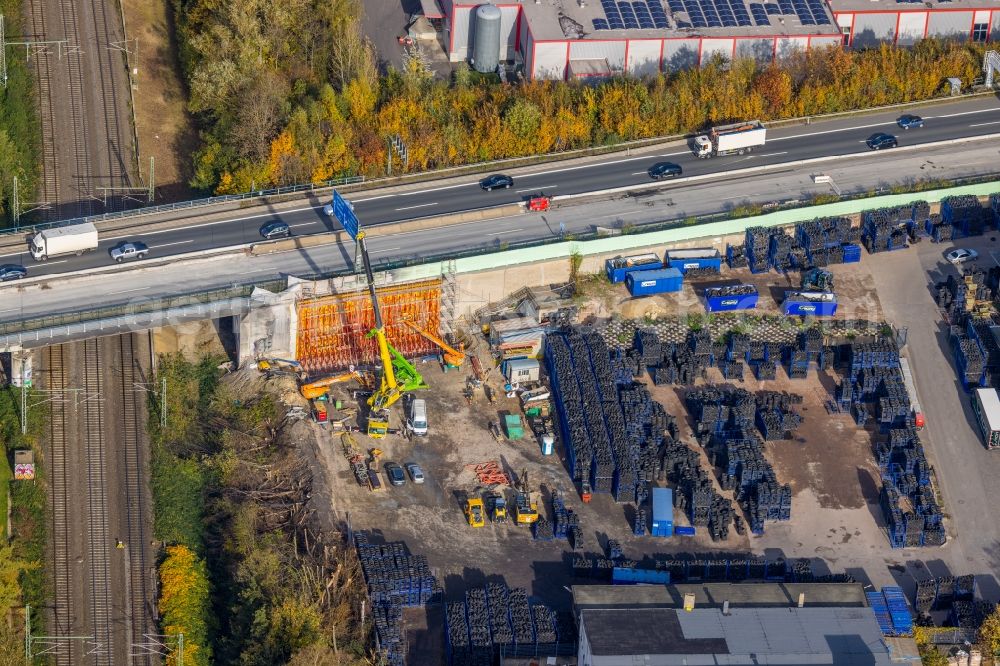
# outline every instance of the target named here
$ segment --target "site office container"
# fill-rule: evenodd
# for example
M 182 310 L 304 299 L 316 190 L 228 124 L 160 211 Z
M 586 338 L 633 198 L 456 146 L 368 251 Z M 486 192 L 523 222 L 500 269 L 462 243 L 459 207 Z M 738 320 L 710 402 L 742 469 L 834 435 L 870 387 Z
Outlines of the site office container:
M 831 316 L 836 313 L 838 304 L 835 294 L 828 292 L 804 292 L 786 291 L 782 307 L 784 315 L 811 316 Z
M 638 296 L 680 291 L 682 287 L 683 277 L 680 271 L 676 267 L 657 270 L 643 271 L 635 271 L 627 274 L 625 282 L 630 294 L 634 296 Z
M 710 288 L 705 290 L 706 306 L 708 312 L 737 311 L 735 310 L 754 309 L 758 303 L 759 294 L 756 290 L 751 294 L 728 296 L 713 295 L 715 289 Z
M 626 280 L 626 276 L 629 272 L 641 270 L 655 270 L 663 267 L 663 264 L 657 254 L 653 253 L 642 254 L 623 257 L 615 257 L 606 261 L 606 271 L 608 279 L 613 283 L 620 283 Z
M 983 438 L 985 446 L 989 449 L 1000 448 L 1000 398 L 996 389 L 990 388 L 979 388 L 974 391 L 973 404 L 973 410 Z
M 667 488 L 652 488 L 652 525 L 651 534 L 655 537 L 671 537 L 673 534 L 673 503 L 672 490 Z
M 710 268 L 721 271 L 722 256 L 716 248 L 692 248 L 692 249 L 674 250 L 667 251 L 665 257 L 665 265 L 670 268 L 676 268 L 683 273 L 692 268 Z

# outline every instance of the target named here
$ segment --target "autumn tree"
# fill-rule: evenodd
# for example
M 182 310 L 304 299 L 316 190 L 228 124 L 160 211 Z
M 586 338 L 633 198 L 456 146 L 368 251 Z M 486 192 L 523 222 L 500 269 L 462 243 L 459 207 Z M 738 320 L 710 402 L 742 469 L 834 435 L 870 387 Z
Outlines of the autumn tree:
M 993 610 L 980 627 L 978 634 L 978 643 L 983 653 L 987 655 L 995 655 L 1000 654 L 1000 605 L 993 608 Z
M 177 545 L 167 547 L 165 558 L 159 568 L 160 591 L 159 608 L 162 619 L 163 632 L 169 636 L 183 635 L 183 661 L 184 665 L 207 666 L 211 663 L 212 650 L 208 640 L 208 621 L 210 610 L 210 594 L 207 570 L 204 561 L 197 557 L 194 552 L 185 546 Z M 166 662 L 171 666 L 177 663 L 175 654 Z

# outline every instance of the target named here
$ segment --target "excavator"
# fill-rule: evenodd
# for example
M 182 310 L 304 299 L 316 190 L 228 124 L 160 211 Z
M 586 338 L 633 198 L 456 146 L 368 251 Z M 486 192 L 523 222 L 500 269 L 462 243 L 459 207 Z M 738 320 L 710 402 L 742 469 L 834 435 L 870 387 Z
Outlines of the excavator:
M 538 521 L 539 515 L 537 508 L 537 504 L 532 498 L 529 482 L 527 469 L 524 469 L 518 479 L 518 482 L 515 488 L 515 501 L 514 505 L 515 515 L 515 523 L 518 525 L 530 525 Z
M 465 360 L 464 345 L 460 344 L 458 350 L 448 344 L 438 336 L 418 326 L 408 319 L 404 319 L 403 323 L 425 338 L 438 346 L 442 351 L 442 356 L 444 363 L 447 368 L 460 368 Z

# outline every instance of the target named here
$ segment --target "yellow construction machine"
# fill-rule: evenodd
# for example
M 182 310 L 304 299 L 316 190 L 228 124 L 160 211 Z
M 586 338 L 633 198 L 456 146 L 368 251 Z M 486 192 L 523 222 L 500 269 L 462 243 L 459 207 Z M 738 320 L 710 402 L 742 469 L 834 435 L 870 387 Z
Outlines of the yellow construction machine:
M 460 368 L 465 360 L 464 345 L 460 343 L 458 349 L 448 344 L 439 336 L 418 326 L 408 319 L 404 319 L 403 323 L 425 338 L 438 346 L 442 351 L 442 357 L 444 362 L 447 367 L 456 368 Z
M 468 498 L 465 503 L 464 512 L 469 525 L 477 528 L 485 526 L 485 513 L 483 500 L 479 498 Z
M 348 372 L 330 376 L 308 383 L 304 384 L 300 387 L 300 391 L 303 397 L 309 400 L 312 400 L 320 397 L 326 393 L 332 385 L 354 379 L 363 387 L 369 387 L 370 383 L 369 378 L 365 374 L 353 369 Z
M 367 402 L 369 409 L 367 421 L 367 436 L 377 439 L 385 437 L 389 427 L 389 409 L 406 392 L 427 387 L 417 369 L 408 361 L 387 340 L 381 311 L 378 300 L 370 258 L 367 248 L 365 232 L 360 230 L 358 222 L 349 203 L 334 192 L 333 202 L 324 208 L 325 212 L 339 221 L 350 234 L 352 228 L 358 250 L 362 258 L 375 320 L 375 326 L 367 336 L 376 338 L 382 369 L 380 381 Z M 337 211 L 342 205 L 350 209 L 346 214 L 342 212 L 339 218 Z M 355 218 L 349 221 L 343 217 Z
M 530 489 L 527 470 L 524 469 L 518 479 L 518 482 L 515 488 L 515 501 L 514 505 L 515 519 L 516 524 L 521 525 L 530 525 L 538 521 L 539 514 L 537 508 L 537 503 L 532 499 L 532 495 Z
M 276 375 L 284 375 L 296 377 L 301 380 L 306 374 L 300 363 L 294 360 L 275 358 L 262 358 L 257 361 L 257 368 L 269 378 Z
M 366 274 L 375 320 L 375 327 L 367 336 L 376 338 L 382 367 L 382 374 L 380 384 L 367 401 L 370 410 L 367 425 L 367 434 L 373 438 L 381 438 L 387 435 L 389 424 L 389 408 L 399 400 L 405 392 L 427 387 L 422 377 L 407 359 L 387 341 L 380 309 L 369 255 L 367 250 L 364 232 L 359 232 L 357 238 Z

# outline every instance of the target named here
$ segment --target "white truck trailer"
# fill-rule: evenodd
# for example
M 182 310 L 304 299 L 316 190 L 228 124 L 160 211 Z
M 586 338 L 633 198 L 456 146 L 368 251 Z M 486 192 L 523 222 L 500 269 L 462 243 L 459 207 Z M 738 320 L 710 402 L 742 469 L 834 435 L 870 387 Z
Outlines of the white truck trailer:
M 708 158 L 719 155 L 737 154 L 741 155 L 765 144 L 766 138 L 766 128 L 757 120 L 712 127 L 708 134 L 697 136 L 693 141 L 694 152 L 700 158 Z
M 83 223 L 43 230 L 33 236 L 30 243 L 30 251 L 34 261 L 42 261 L 52 258 L 71 254 L 80 255 L 98 248 L 98 232 L 93 223 Z
M 914 419 L 914 424 L 918 430 L 923 428 L 925 424 L 925 418 L 920 406 L 918 399 L 915 385 L 907 358 L 905 357 L 899 357 L 900 365 L 903 376 L 904 382 L 910 401 Z

